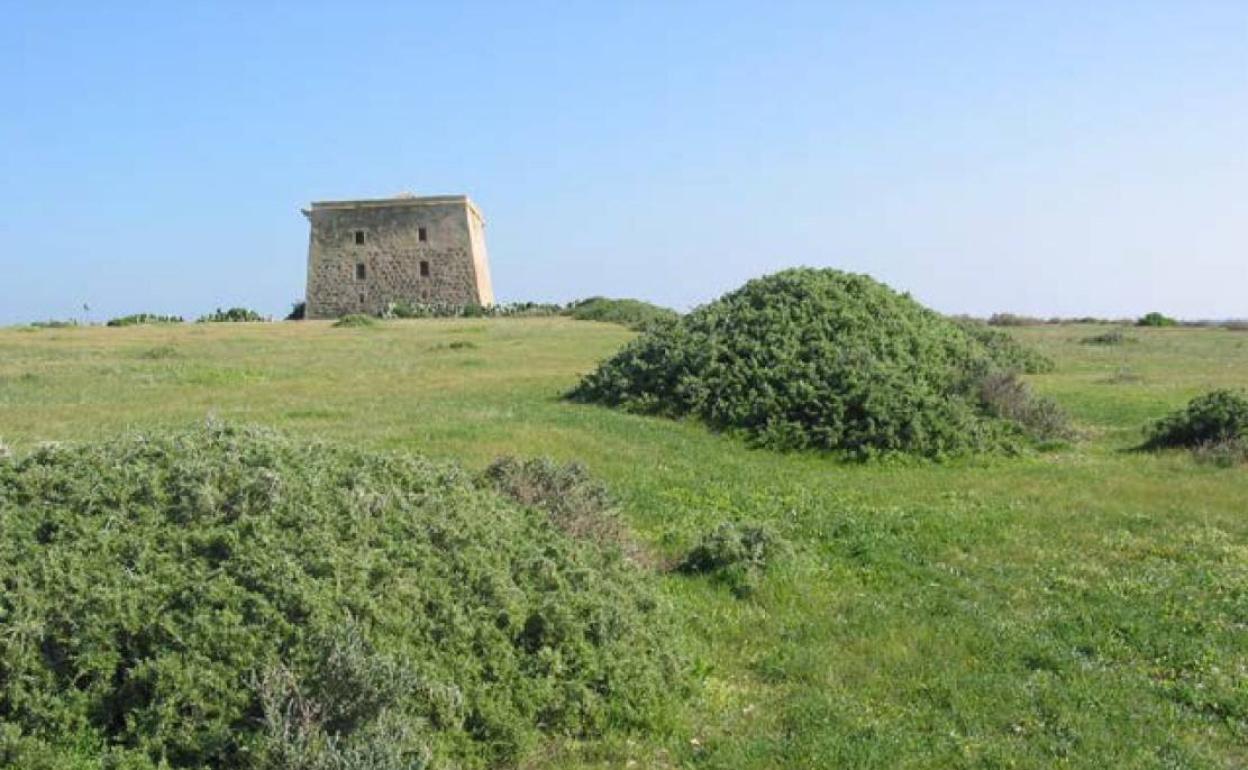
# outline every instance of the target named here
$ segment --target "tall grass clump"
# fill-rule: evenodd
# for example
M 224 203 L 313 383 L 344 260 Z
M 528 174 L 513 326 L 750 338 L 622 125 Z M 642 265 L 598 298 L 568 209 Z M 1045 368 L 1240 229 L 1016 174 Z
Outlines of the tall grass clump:
M 575 400 L 603 404 L 645 414 L 698 418 L 714 428 L 743 434 L 758 445 L 774 448 L 824 450 L 861 458 L 897 452 L 932 457 L 1013 446 L 1022 427 L 989 411 L 980 400 L 979 384 L 993 372 L 1018 368 L 1017 360 L 946 318 L 866 276 L 800 267 L 757 279 L 672 323 L 648 330 L 582 380 L 569 395 Z
M 332 326 L 336 328 L 351 328 L 372 327 L 378 325 L 375 318 L 366 314 L 348 314 L 341 317 L 334 322 Z
M 105 324 L 110 327 L 125 327 L 138 325 L 159 324 L 179 324 L 185 322 L 181 316 L 171 315 L 164 315 L 149 313 L 138 313 L 111 319 Z
M 212 425 L 192 432 L 41 449 L 0 463 L 0 761 L 4 766 L 90 769 L 223 768 L 227 769 L 485 767 L 518 765 L 549 739 L 656 727 L 684 678 L 676 643 L 650 574 L 592 538 L 571 537 L 538 508 L 517 505 L 456 468 L 414 456 L 379 454 L 289 440 L 268 431 Z
M 577 320 L 584 320 L 614 323 L 636 330 L 642 330 L 653 324 L 673 322 L 680 316 L 676 311 L 636 299 L 615 299 L 603 297 L 592 297 L 570 303 L 566 311 L 567 315 Z

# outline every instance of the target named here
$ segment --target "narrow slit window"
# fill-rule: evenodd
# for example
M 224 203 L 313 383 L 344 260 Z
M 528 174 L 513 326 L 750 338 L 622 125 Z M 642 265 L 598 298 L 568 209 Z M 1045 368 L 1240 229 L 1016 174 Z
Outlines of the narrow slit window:
M 365 230 L 354 230 L 354 241 L 356 245 L 361 245 L 365 244 Z
M 418 227 L 418 240 L 421 242 L 425 242 L 428 240 L 427 235 L 427 229 L 424 227 Z
M 365 280 L 367 277 L 367 269 L 365 263 L 356 263 L 356 280 Z
M 430 274 L 430 269 L 429 262 L 422 260 L 419 265 L 420 273 L 421 277 L 428 277 Z

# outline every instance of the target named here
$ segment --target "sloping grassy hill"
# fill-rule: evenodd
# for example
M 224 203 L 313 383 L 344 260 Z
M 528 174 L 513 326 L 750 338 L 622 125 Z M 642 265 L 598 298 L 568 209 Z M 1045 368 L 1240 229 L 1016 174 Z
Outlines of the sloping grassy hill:
M 0 438 L 21 452 L 40 441 L 102 438 L 132 428 L 186 427 L 211 415 L 361 447 L 411 449 L 480 468 L 500 453 L 582 460 L 619 495 L 639 536 L 671 560 L 725 519 L 770 524 L 791 544 L 791 551 L 744 601 L 712 580 L 671 574 L 662 586 L 690 631 L 701 684 L 693 698 L 662 734 L 611 735 L 599 743 L 548 746 L 530 761 L 532 767 L 692 766 L 722 768 L 829 767 L 1241 767 L 1248 757 L 1248 469 L 1198 465 L 1187 453 L 1134 454 L 1143 425 L 1210 387 L 1248 386 L 1248 333 L 1217 330 L 1137 329 L 1138 344 L 1100 347 L 1081 343 L 1095 328 L 1068 326 L 1014 330 L 1057 360 L 1057 371 L 1028 379 L 1071 411 L 1087 438 L 1074 448 L 1015 459 L 991 458 L 942 464 L 843 465 L 815 456 L 754 451 L 698 426 L 566 403 L 559 395 L 633 335 L 618 326 L 546 318 L 388 322 L 372 328 L 334 329 L 327 323 L 211 326 L 0 330 Z

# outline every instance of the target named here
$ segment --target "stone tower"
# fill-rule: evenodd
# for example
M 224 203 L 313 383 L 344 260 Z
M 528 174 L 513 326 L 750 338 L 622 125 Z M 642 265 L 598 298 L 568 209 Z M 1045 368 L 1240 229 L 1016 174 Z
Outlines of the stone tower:
M 484 221 L 478 208 L 467 196 L 419 196 L 403 195 L 385 199 L 314 202 L 302 212 L 310 221 L 306 299 L 306 318 L 335 318 L 348 313 L 381 314 L 390 303 L 494 304 L 484 236 Z

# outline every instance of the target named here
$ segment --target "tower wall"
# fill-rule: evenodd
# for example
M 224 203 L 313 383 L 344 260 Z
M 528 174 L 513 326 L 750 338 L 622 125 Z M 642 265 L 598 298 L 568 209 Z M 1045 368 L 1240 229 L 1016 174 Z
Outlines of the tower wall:
M 473 203 L 464 196 L 313 203 L 305 213 L 310 221 L 306 314 L 308 318 L 334 318 L 349 313 L 382 313 L 390 303 L 493 304 L 482 218 Z

